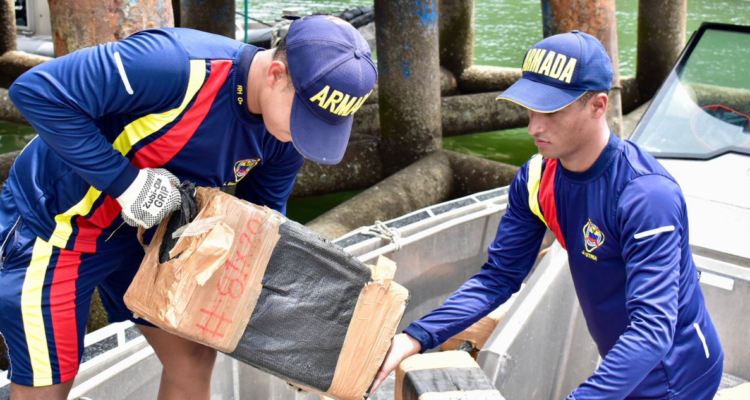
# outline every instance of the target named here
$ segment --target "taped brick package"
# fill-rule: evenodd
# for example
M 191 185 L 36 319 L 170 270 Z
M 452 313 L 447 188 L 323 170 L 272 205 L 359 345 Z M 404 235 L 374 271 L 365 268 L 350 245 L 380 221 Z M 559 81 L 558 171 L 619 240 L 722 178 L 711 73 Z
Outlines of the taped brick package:
M 214 189 L 198 188 L 196 198 L 199 208 L 198 216 L 185 229 L 169 255 L 175 258 L 159 264 L 159 249 L 169 221 L 163 221 L 157 229 L 139 270 L 124 297 L 125 303 L 134 314 L 172 333 L 226 352 L 234 349 L 244 331 L 261 291 L 261 282 L 274 248 L 280 237 L 278 231 L 286 218 L 270 209 L 250 204 Z
M 241 361 L 288 381 L 306 390 L 341 400 L 359 400 L 364 398 L 380 366 L 405 309 L 408 296 L 407 290 L 392 281 L 396 268 L 393 262 L 385 258 L 379 259 L 376 266 L 368 266 L 315 233 L 269 209 L 253 205 L 212 189 L 199 188 L 197 192 L 199 215 L 187 226 L 170 254 L 178 257 L 163 264 L 158 264 L 158 249 L 167 222 L 160 224 L 139 272 L 125 297 L 127 306 L 137 315 L 166 330 L 218 349 Z
M 401 363 L 396 371 L 395 400 L 504 400 L 500 393 L 496 390 L 480 367 L 465 351 L 449 351 L 439 353 L 419 354 L 408 358 Z
M 440 351 L 450 351 L 457 350 L 470 351 L 471 356 L 476 360 L 479 350 L 481 350 L 492 333 L 502 320 L 512 305 L 517 295 L 517 292 L 507 301 L 488 315 L 458 334 L 448 340 L 440 346 Z

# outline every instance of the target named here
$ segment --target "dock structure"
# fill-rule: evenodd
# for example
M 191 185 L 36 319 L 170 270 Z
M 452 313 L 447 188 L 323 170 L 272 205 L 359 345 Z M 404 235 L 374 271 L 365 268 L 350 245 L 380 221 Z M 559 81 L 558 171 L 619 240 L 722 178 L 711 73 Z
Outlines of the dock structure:
M 433 152 L 440 149 L 442 145 L 438 32 L 438 0 L 424 0 L 417 2 L 406 0 L 375 1 L 375 11 L 378 66 L 378 98 L 381 135 L 382 156 L 390 161 L 384 165 L 386 173 L 391 174 Z
M 73 2 L 61 0 L 49 0 L 52 33 L 56 57 L 61 56 L 86 47 L 123 39 L 143 29 L 174 26 L 173 14 L 170 0 L 78 0 Z
M 358 196 L 314 221 L 317 227 L 332 223 L 340 229 L 370 224 L 376 219 L 385 220 L 428 204 L 453 199 L 461 186 L 479 170 L 489 173 L 473 191 L 510 184 L 515 167 L 441 150 L 443 137 L 522 127 L 528 124 L 527 111 L 509 102 L 495 102 L 493 98 L 522 77 L 520 68 L 474 65 L 474 0 L 430 0 L 415 2 L 403 0 L 375 0 L 376 27 L 379 82 L 370 98 L 356 115 L 349 147 L 343 161 L 337 165 L 322 165 L 307 161 L 299 173 L 292 198 L 376 187 L 383 193 L 396 193 L 408 208 L 366 205 Z M 57 56 L 93 44 L 122 39 L 142 28 L 178 25 L 235 37 L 234 6 L 233 0 L 83 0 L 71 6 L 60 0 L 49 0 Z M 618 78 L 617 69 L 610 102 L 613 113 L 609 127 L 624 137 L 621 114 L 635 109 L 651 97 L 684 45 L 686 0 L 665 0 L 657 5 L 647 0 L 640 0 L 638 76 Z M 594 34 L 605 44 L 614 65 L 618 65 L 614 0 L 539 0 L 543 10 L 543 31 L 548 35 L 577 29 Z M 16 51 L 16 33 L 13 0 L 0 0 L 0 120 L 27 123 L 8 98 L 6 90 L 21 73 L 49 59 Z M 2 165 L 10 164 L 17 153 L 2 155 L 0 178 L 8 176 Z M 421 179 L 428 164 L 435 170 L 435 180 Z M 416 182 L 405 192 L 399 182 Z M 430 190 L 438 197 L 424 195 Z M 432 155 L 425 163 L 414 164 Z
M 13 0 L 0 0 L 0 88 L 8 88 L 18 76 L 37 65 L 50 60 L 50 58 L 25 53 L 17 51 L 15 4 Z M 14 106 L 11 104 L 6 106 L 0 105 L 0 120 L 9 120 L 3 110 Z M 0 104 L 3 103 L 3 97 L 8 97 L 0 95 Z M 11 116 L 10 120 L 14 120 Z
M 543 33 L 545 37 L 577 30 L 593 35 L 602 42 L 612 63 L 614 75 L 612 85 L 612 89 L 609 93 L 609 103 L 607 111 L 607 119 L 610 130 L 619 137 L 623 137 L 623 127 L 622 107 L 617 36 L 616 11 L 615 0 L 542 0 Z
M 452 72 L 455 76 L 460 77 L 466 69 L 474 65 L 474 12 L 475 8 L 474 0 L 439 0 L 439 33 L 440 65 Z
M 686 40 L 687 10 L 687 0 L 674 0 L 650 1 L 640 0 L 638 11 L 638 31 L 636 77 L 638 88 L 643 99 L 651 99 L 670 71 L 685 46 Z
M 184 0 L 179 3 L 179 10 L 175 9 L 175 14 L 179 13 L 179 26 L 222 35 L 230 38 L 235 39 L 235 0 Z

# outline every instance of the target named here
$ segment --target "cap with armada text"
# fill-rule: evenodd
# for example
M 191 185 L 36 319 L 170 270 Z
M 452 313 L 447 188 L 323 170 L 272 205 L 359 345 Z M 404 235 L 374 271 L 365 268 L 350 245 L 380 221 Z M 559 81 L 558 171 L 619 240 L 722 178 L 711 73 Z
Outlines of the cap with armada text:
M 290 26 L 286 41 L 286 55 L 290 74 L 296 91 L 291 114 L 291 135 L 294 146 L 305 157 L 319 163 L 336 164 L 342 160 L 350 136 L 354 113 L 360 108 L 372 91 L 377 80 L 377 69 L 372 59 L 370 48 L 366 41 L 352 25 L 336 17 L 317 15 L 295 20 Z
M 594 36 L 578 31 L 551 36 L 540 41 L 527 52 L 522 65 L 522 78 L 496 98 L 499 100 L 508 100 L 534 111 L 542 113 L 550 113 L 558 111 L 568 106 L 588 91 L 607 91 L 611 89 L 613 77 L 612 65 L 604 47 Z

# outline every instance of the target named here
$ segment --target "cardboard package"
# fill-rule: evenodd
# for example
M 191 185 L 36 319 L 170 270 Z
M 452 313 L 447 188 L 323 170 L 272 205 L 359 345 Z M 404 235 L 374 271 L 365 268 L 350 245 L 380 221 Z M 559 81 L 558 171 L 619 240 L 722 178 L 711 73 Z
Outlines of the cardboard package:
M 274 248 L 279 239 L 278 231 L 285 218 L 273 210 L 248 203 L 214 189 L 198 188 L 196 198 L 200 210 L 193 223 L 187 225 L 170 254 L 174 258 L 165 263 L 158 263 L 160 245 L 167 226 L 167 220 L 163 221 L 158 228 L 135 278 L 124 297 L 125 303 L 135 315 L 171 333 L 225 352 L 233 351 L 242 335 L 261 292 L 261 281 Z
M 324 397 L 339 400 L 361 400 L 369 397 L 369 389 L 384 360 L 393 337 L 404 313 L 408 299 L 408 290 L 392 281 L 397 266 L 390 260 L 381 256 L 375 266 L 367 266 L 373 269 L 373 282 L 364 287 L 358 300 L 336 367 L 333 382 L 327 390 L 323 391 L 292 382 L 296 386 L 306 391 L 316 393 Z
M 395 400 L 446 400 L 451 399 L 474 400 L 504 400 L 478 365 L 465 351 L 449 351 L 437 353 L 418 354 L 408 358 L 401 363 L 396 371 Z
M 505 316 L 515 300 L 518 293 L 516 293 L 507 301 L 488 315 L 477 322 L 468 328 L 449 339 L 440 346 L 440 351 L 450 351 L 457 350 L 463 343 L 468 342 L 473 350 L 470 355 L 476 360 L 479 350 L 481 350 L 490 336 Z
M 167 331 L 217 349 L 245 363 L 283 379 L 305 390 L 340 400 L 360 400 L 364 398 L 386 354 L 406 307 L 409 291 L 392 281 L 397 265 L 382 256 L 375 266 L 366 266 L 340 248 L 306 228 L 265 207 L 256 206 L 213 189 L 199 188 L 196 197 L 200 214 L 184 229 L 170 255 L 175 259 L 159 264 L 158 254 L 168 221 L 163 222 L 157 230 L 139 271 L 125 296 L 126 305 L 138 316 Z

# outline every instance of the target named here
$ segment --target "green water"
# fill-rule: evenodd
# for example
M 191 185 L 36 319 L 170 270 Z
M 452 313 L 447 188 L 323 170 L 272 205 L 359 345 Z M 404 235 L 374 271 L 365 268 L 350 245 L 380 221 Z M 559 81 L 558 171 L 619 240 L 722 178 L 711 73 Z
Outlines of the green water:
M 526 50 L 542 38 L 540 0 L 476 0 L 475 19 L 475 63 L 481 65 L 519 67 Z M 516 165 L 520 165 L 537 150 L 523 128 L 505 131 L 493 132 L 444 139 L 444 148 Z M 718 22 L 745 25 L 750 25 L 750 1 L 738 0 L 688 0 L 688 36 L 704 22 Z M 302 13 L 317 11 L 336 13 L 351 6 L 373 6 L 373 0 L 295 0 L 277 1 L 249 0 L 250 15 L 256 19 L 269 20 L 277 18 L 281 13 L 282 8 L 299 8 Z M 617 11 L 618 39 L 621 76 L 635 75 L 638 0 L 616 0 Z M 305 222 L 359 193 L 355 191 L 289 201 L 289 215 L 293 218 Z M 0 122 L 0 153 L 21 149 L 33 132 L 29 127 Z M 244 2 L 240 0 L 236 2 L 238 11 L 244 10 Z
M 443 148 L 465 154 L 472 155 L 508 164 L 519 166 L 526 162 L 530 156 L 536 153 L 537 149 L 527 132 L 526 128 L 519 128 L 507 130 L 483 133 L 471 135 L 443 138 Z
M 25 145 L 34 135 L 34 131 L 30 126 L 9 123 L 0 121 L 0 154 L 22 149 Z
M 475 0 L 475 64 L 511 67 L 519 67 L 526 50 L 542 39 L 541 14 L 540 0 Z M 687 37 L 704 22 L 717 22 L 744 25 L 750 25 L 750 2 L 743 0 L 688 0 Z M 335 13 L 344 9 L 356 6 L 373 6 L 373 0 L 299 0 L 275 1 L 249 0 L 250 15 L 256 19 L 272 20 L 280 15 L 282 8 L 298 8 L 303 13 L 315 11 Z M 618 33 L 618 42 L 621 76 L 631 76 L 635 74 L 638 0 L 616 0 Z M 244 2 L 240 0 L 236 2 L 238 10 L 243 10 Z

